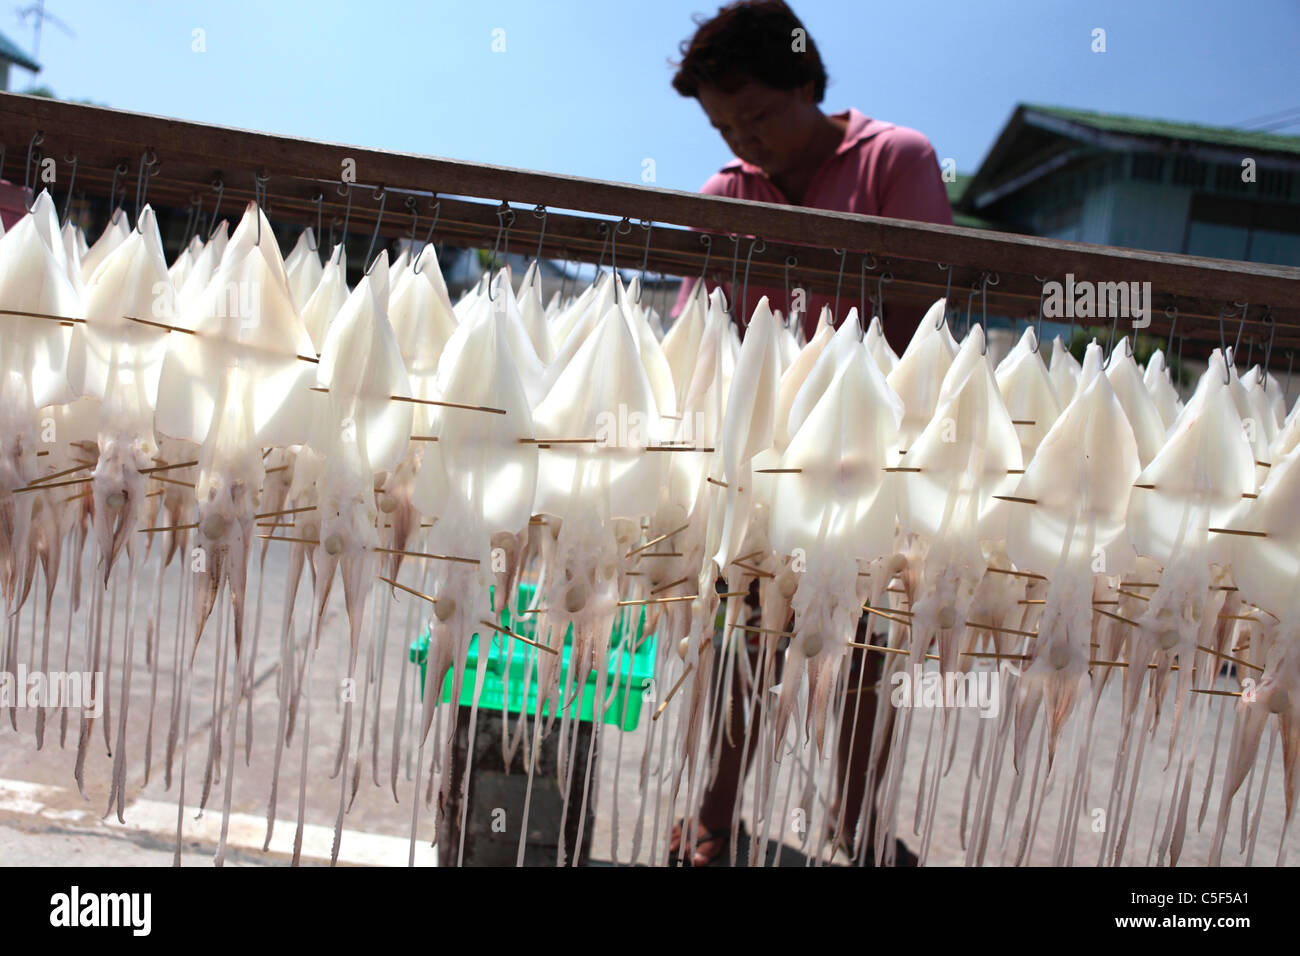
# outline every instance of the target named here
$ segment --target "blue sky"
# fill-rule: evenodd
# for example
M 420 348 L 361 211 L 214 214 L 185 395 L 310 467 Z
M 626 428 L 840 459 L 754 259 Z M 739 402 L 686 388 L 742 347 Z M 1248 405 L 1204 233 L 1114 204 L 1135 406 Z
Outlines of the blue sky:
M 368 3 L 147 0 L 47 0 L 47 9 L 76 31 L 72 37 L 47 22 L 40 45 L 41 82 L 65 98 L 88 98 L 112 107 L 311 138 L 628 182 L 640 182 L 644 159 L 653 158 L 658 186 L 694 190 L 730 156 L 696 104 L 671 90 L 668 60 L 693 29 L 692 14 L 716 11 L 717 0 L 496 0 Z M 832 79 L 824 109 L 855 107 L 870 115 L 920 129 L 962 172 L 974 171 L 1018 101 L 1226 125 L 1300 106 L 1300 4 L 1295 0 L 1086 0 L 997 0 L 981 3 L 917 0 L 888 4 L 865 0 L 791 0 L 822 52 Z M 29 51 L 32 33 L 8 4 L 0 30 Z M 1091 52 L 1092 30 L 1106 30 L 1106 53 Z M 12 89 L 27 86 L 29 74 L 14 70 Z M 504 52 L 492 52 L 496 29 L 504 30 Z M 194 30 L 202 30 L 206 52 L 194 52 Z

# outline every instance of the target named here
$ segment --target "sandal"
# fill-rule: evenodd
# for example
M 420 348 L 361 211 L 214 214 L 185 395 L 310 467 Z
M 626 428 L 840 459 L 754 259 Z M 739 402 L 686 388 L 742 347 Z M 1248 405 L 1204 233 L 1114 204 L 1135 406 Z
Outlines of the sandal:
M 700 828 L 694 856 L 690 858 L 681 856 L 684 820 L 679 820 L 673 829 L 669 852 L 670 862 L 682 866 L 705 867 L 719 865 L 727 865 L 723 858 L 727 856 L 731 843 L 731 825 L 710 829 Z M 713 843 L 716 848 L 711 852 L 707 852 L 702 848 Z M 744 833 L 744 825 L 742 821 L 739 832 Z M 694 857 L 703 857 L 702 861 L 696 862 Z

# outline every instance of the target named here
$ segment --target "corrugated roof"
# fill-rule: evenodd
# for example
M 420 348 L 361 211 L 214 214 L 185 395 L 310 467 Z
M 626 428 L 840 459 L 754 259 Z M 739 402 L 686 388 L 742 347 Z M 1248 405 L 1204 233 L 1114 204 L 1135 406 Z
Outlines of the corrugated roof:
M 39 72 L 41 67 L 27 55 L 14 43 L 7 38 L 4 34 L 0 33 L 0 58 L 8 60 L 19 66 L 34 72 Z
M 1300 154 L 1300 137 L 1274 133 L 1246 131 L 1229 127 L 1220 127 L 1033 104 L 1023 104 L 1023 108 L 1090 126 L 1099 130 L 1122 134 L 1157 137 L 1273 152 Z

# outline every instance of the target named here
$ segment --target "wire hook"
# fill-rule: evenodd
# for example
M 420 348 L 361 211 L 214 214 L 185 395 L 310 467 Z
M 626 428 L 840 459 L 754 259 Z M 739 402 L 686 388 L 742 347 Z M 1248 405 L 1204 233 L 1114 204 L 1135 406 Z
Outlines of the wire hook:
M 877 280 L 877 294 L 874 311 L 876 316 L 880 318 L 883 324 L 883 285 L 893 282 L 892 273 L 885 271 L 880 274 Z M 866 327 L 864 324 L 864 331 Z
M 742 286 L 741 320 L 743 328 L 747 328 L 748 323 L 747 300 L 747 290 L 751 256 L 756 251 L 763 253 L 766 249 L 765 243 L 761 238 L 755 237 L 751 240 L 747 253 L 745 271 Z
M 154 174 L 158 159 L 152 149 L 146 149 L 142 154 L 137 176 L 137 185 L 135 205 L 136 221 L 136 229 L 139 230 L 139 219 L 141 210 L 147 198 L 147 191 L 150 178 Z
M 835 254 L 839 255 L 840 259 L 837 276 L 836 289 L 832 319 L 832 325 L 834 325 L 835 320 L 838 315 L 838 310 L 840 298 L 840 292 L 845 261 L 847 254 L 847 248 L 843 249 L 833 248 L 832 250 Z
M 539 263 L 544 243 L 548 216 L 548 212 L 546 208 L 543 204 L 536 204 L 532 211 L 532 215 L 541 220 L 538 243 L 534 258 Z
M 503 233 L 508 231 L 509 225 L 513 225 L 515 214 L 506 201 L 502 201 L 496 212 L 498 220 L 498 229 L 487 271 L 487 293 L 489 301 L 495 301 L 492 291 L 492 274 L 495 268 L 497 252 L 500 247 Z
M 707 272 L 711 255 L 712 242 L 713 240 L 711 235 L 706 233 L 700 235 L 700 241 L 706 248 L 706 252 L 704 262 L 699 281 L 702 284 L 706 283 Z M 705 285 L 705 290 L 707 293 L 707 285 Z
M 324 196 L 323 191 L 317 191 L 312 201 L 316 205 L 317 219 L 317 225 L 315 237 L 316 241 L 316 245 L 307 244 L 309 249 L 315 252 L 319 252 L 322 236 L 323 238 L 322 213 L 322 207 Z
M 25 196 L 24 201 L 27 212 L 31 213 L 35 205 L 35 181 L 37 177 L 32 177 L 31 170 L 33 151 L 35 147 L 44 143 L 44 132 L 37 130 L 29 142 L 24 178 L 24 190 L 32 193 L 33 199 L 31 205 L 27 205 Z
M 937 263 L 938 268 L 942 271 L 946 271 L 947 275 L 945 288 L 944 303 L 944 307 L 939 318 L 936 323 L 935 331 L 941 330 L 947 318 L 949 309 L 952 277 L 952 266 L 941 263 Z
M 622 217 L 610 232 L 611 277 L 614 283 L 613 290 L 614 305 L 619 304 L 619 288 L 620 284 L 616 261 L 616 238 L 618 234 L 630 234 L 632 229 L 631 221 L 626 217 Z M 625 225 L 627 226 L 626 232 L 621 228 Z
M 436 200 L 436 192 L 435 195 L 435 200 L 432 207 L 433 215 L 433 219 L 430 225 L 424 241 L 416 255 L 412 267 L 413 273 L 418 275 L 420 272 L 419 263 L 423 253 L 427 249 L 431 242 L 432 236 L 440 216 L 440 200 Z
M 793 304 L 790 295 L 789 274 L 791 266 L 797 266 L 798 262 L 797 257 L 790 255 L 785 258 L 784 269 L 785 300 L 787 304 L 787 312 L 786 319 L 787 327 L 793 316 Z
M 1178 317 L 1178 310 L 1176 305 L 1170 307 L 1166 307 L 1165 312 L 1166 317 L 1170 318 L 1170 328 L 1169 335 L 1165 351 L 1165 361 L 1167 367 L 1169 358 L 1172 353 L 1172 345 L 1174 336 L 1174 332 Z
M 1218 322 L 1221 345 L 1220 351 L 1224 361 L 1225 367 L 1225 385 L 1231 384 L 1231 374 L 1229 370 L 1228 353 L 1223 321 L 1227 310 L 1227 306 L 1225 302 L 1221 307 L 1218 317 Z
M 72 172 L 70 178 L 67 196 L 61 220 L 61 227 L 66 226 L 69 220 L 70 211 L 75 183 L 75 178 L 78 165 L 78 157 L 74 154 L 71 158 L 65 157 L 65 162 L 71 162 L 72 166 Z
M 1034 354 L 1039 354 L 1041 347 L 1041 327 L 1044 315 L 1044 306 L 1046 290 L 1047 277 L 1042 277 L 1035 274 L 1034 277 L 1041 284 L 1039 301 L 1035 325 L 1035 346 L 1033 350 Z
M 646 271 L 647 271 L 651 240 L 654 224 L 652 220 L 641 220 L 639 223 L 640 227 L 646 230 L 646 237 L 643 252 L 643 256 L 640 269 L 641 279 L 638 291 L 637 304 L 640 305 L 644 292 Z
M 257 208 L 257 233 L 255 244 L 260 245 L 260 227 L 264 212 L 268 208 L 267 197 L 267 190 L 270 176 L 263 171 L 257 171 L 255 175 L 255 181 L 254 202 Z
M 861 328 L 865 330 L 868 320 L 866 314 L 866 272 L 870 269 L 875 269 L 874 259 L 869 253 L 863 256 L 860 267 L 860 287 L 859 320 Z M 870 267 L 868 264 L 869 258 L 873 264 Z
M 387 194 L 385 185 L 379 185 L 374 197 L 380 199 L 380 206 L 371 240 L 367 250 L 365 261 L 369 263 L 363 274 L 369 277 L 378 258 L 371 260 L 371 254 L 378 238 L 386 206 L 386 198 Z
M 1266 313 L 1260 322 L 1268 324 L 1270 331 L 1269 337 L 1262 366 L 1259 373 L 1258 381 L 1263 391 L 1267 392 L 1268 370 L 1271 363 L 1271 356 L 1276 330 L 1276 323 L 1271 313 Z

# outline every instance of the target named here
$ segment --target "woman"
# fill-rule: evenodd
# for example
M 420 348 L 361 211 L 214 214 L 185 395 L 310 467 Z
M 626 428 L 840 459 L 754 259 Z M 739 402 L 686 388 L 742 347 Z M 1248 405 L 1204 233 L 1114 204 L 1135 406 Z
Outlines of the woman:
M 685 43 L 673 86 L 682 96 L 695 97 L 736 157 L 703 185 L 703 193 L 898 218 L 952 224 L 951 211 L 933 148 L 926 137 L 916 131 L 868 117 L 853 109 L 827 116 L 820 109 L 828 78 L 814 42 L 783 0 L 747 0 L 726 5 Z M 867 667 L 861 690 L 845 713 L 837 756 L 838 779 L 836 809 L 843 823 L 837 828 L 840 847 L 851 848 L 864 803 L 881 655 L 855 651 L 850 686 L 858 687 L 858 668 Z M 691 863 L 705 866 L 724 857 L 731 834 L 731 812 L 758 735 L 751 735 L 751 754 L 741 753 L 744 734 L 742 707 L 730 709 L 731 731 L 723 740 L 718 770 L 698 809 L 699 832 Z M 885 332 L 893 347 L 901 352 L 925 309 L 901 305 L 885 310 Z M 823 304 L 832 305 L 830 296 L 809 295 L 803 321 L 806 337 L 811 337 Z M 766 294 L 774 308 L 790 310 L 783 289 L 749 288 L 750 304 Z M 684 282 L 672 314 L 679 315 L 689 298 L 694 282 Z M 899 865 L 916 862 L 900 841 L 894 855 Z M 684 853 L 680 823 L 673 832 L 672 853 Z M 867 643 L 865 620 L 859 624 L 858 643 Z M 874 829 L 874 815 L 867 811 L 867 840 Z M 880 779 L 886 749 L 878 758 L 876 780 Z M 714 719 L 711 734 L 721 733 L 722 720 Z M 749 641 L 751 655 L 759 648 L 756 639 Z
M 682 96 L 695 97 L 736 158 L 703 184 L 702 193 L 951 225 L 951 210 L 933 147 L 925 136 L 915 130 L 867 117 L 855 109 L 828 115 L 820 110 L 828 77 L 816 46 L 798 18 L 782 0 L 745 0 L 724 6 L 713 19 L 703 22 L 682 49 L 683 58 L 671 83 Z M 884 316 L 887 337 L 897 352 L 905 346 L 925 307 L 899 305 Z M 804 314 L 805 334 L 810 338 L 823 304 L 832 305 L 832 296 L 812 295 Z M 789 309 L 784 290 L 752 287 L 746 296 L 751 304 L 766 294 L 773 308 Z M 684 282 L 672 315 L 684 309 L 694 282 Z M 851 293 L 841 302 L 858 301 Z

